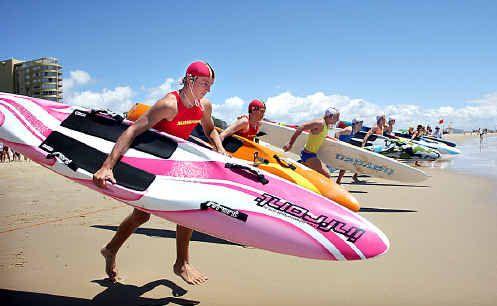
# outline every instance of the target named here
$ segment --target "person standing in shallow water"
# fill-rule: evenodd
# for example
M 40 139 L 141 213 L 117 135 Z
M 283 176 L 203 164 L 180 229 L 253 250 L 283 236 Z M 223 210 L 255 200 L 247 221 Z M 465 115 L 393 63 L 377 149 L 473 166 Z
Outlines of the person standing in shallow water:
M 204 97 L 210 90 L 215 78 L 214 71 L 210 65 L 204 62 L 198 61 L 189 65 L 182 82 L 184 86 L 178 91 L 170 92 L 157 102 L 119 137 L 112 151 L 101 167 L 94 175 L 93 180 L 96 185 L 105 189 L 107 182 L 116 183 L 112 170 L 118 161 L 125 153 L 135 138 L 144 132 L 153 127 L 186 140 L 197 124 L 201 124 L 207 137 L 211 139 L 218 152 L 226 154 L 218 133 L 214 127 L 214 123 L 211 116 L 212 110 L 212 103 Z M 117 280 L 116 256 L 120 248 L 124 243 L 137 228 L 149 220 L 150 214 L 135 208 L 131 214 L 123 220 L 111 241 L 100 251 L 106 262 L 106 272 L 112 282 Z M 194 285 L 201 284 L 207 281 L 207 277 L 190 264 L 189 244 L 193 230 L 177 225 L 176 237 L 177 257 L 173 267 L 173 272 L 190 284 Z

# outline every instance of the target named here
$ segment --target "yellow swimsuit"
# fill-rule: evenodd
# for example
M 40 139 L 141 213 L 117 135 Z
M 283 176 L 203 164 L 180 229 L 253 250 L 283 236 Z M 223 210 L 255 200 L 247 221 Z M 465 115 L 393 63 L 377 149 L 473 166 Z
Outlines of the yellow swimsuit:
M 324 140 L 328 134 L 328 126 L 329 125 L 325 124 L 322 130 L 319 134 L 315 134 L 309 133 L 306 145 L 305 145 L 304 149 L 309 152 L 313 153 L 317 153 Z

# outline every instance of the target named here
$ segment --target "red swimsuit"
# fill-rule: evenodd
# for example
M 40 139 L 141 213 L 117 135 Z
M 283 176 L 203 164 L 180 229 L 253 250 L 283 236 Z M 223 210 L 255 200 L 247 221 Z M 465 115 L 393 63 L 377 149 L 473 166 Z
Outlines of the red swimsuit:
M 236 132 L 236 135 L 238 135 L 242 137 L 251 140 L 252 142 L 259 131 L 259 128 L 260 126 L 258 122 L 255 127 L 251 126 L 249 122 L 249 130 L 247 131 L 241 131 L 241 130 Z M 243 115 L 238 118 L 246 117 L 248 120 L 248 116 L 247 115 Z
M 184 105 L 178 91 L 171 92 L 176 96 L 178 112 L 171 122 L 164 119 L 155 125 L 154 128 L 165 132 L 184 139 L 188 138 L 193 130 L 201 120 L 203 113 L 202 107 L 195 105 L 190 108 L 188 108 Z

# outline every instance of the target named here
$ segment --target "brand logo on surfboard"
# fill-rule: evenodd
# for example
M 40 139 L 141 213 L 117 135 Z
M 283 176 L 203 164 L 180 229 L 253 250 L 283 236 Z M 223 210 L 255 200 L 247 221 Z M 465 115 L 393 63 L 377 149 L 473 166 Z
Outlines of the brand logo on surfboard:
M 390 168 L 362 160 L 343 155 L 344 154 L 337 153 L 336 155 L 336 159 L 353 165 L 374 170 L 379 172 L 383 172 L 388 175 L 392 175 L 394 172 L 394 170 Z
M 247 214 L 246 214 L 235 209 L 230 208 L 213 201 L 205 201 L 207 202 L 202 202 L 200 206 L 202 210 L 206 210 L 209 208 L 233 218 L 246 222 L 248 217 Z
M 74 114 L 78 116 L 85 117 L 87 116 L 87 114 L 83 112 L 77 111 L 78 110 L 74 111 Z
M 360 228 L 353 226 L 351 226 L 346 223 L 324 215 L 316 216 L 307 209 L 287 201 L 282 200 L 275 196 L 265 193 L 261 195 L 253 200 L 257 203 L 257 205 L 274 211 L 290 217 L 300 222 L 303 222 L 312 226 L 324 232 L 332 231 L 346 237 L 348 241 L 355 243 L 366 231 Z

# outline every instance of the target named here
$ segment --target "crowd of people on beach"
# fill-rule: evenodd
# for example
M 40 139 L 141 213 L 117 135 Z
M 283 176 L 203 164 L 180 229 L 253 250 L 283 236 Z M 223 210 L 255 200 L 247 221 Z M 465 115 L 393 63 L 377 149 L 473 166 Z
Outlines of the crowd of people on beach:
M 223 140 L 233 134 L 252 140 L 258 135 L 266 109 L 266 103 L 259 99 L 255 99 L 250 102 L 246 113 L 241 115 L 221 133 L 216 130 L 212 116 L 212 103 L 204 97 L 210 90 L 215 78 L 214 70 L 207 62 L 197 61 L 188 66 L 185 76 L 182 80 L 183 87 L 176 91 L 171 91 L 159 100 L 120 136 L 107 158 L 93 177 L 94 184 L 101 188 L 106 188 L 108 182 L 115 183 L 113 168 L 129 147 L 136 137 L 152 127 L 184 139 L 187 139 L 198 124 L 202 125 L 204 133 L 215 150 L 222 154 L 227 154 L 223 146 Z M 330 179 L 330 171 L 318 156 L 318 152 L 329 132 L 338 131 L 340 116 L 340 111 L 334 107 L 328 107 L 319 118 L 314 119 L 296 126 L 294 133 L 283 147 L 283 151 L 289 151 L 299 136 L 305 131 L 308 135 L 305 146 L 297 149 L 300 153 L 300 162 Z M 118 251 L 135 230 L 149 220 L 151 214 L 135 208 L 128 217 L 123 220 L 113 238 L 101 249 L 101 253 L 105 259 L 106 273 L 111 281 L 116 281 L 117 277 L 116 258 Z M 189 243 L 193 230 L 177 225 L 177 256 L 173 266 L 173 271 L 189 284 L 201 284 L 207 281 L 207 277 L 191 265 L 189 255 Z M 395 118 L 390 117 L 387 122 L 385 114 L 376 117 L 376 125 L 369 130 L 363 140 L 363 148 L 369 136 L 373 134 L 382 135 L 386 133 L 390 134 L 394 132 Z M 438 125 L 433 132 L 431 127 L 418 125 L 417 129 L 411 128 L 409 132 L 412 139 L 425 135 L 441 138 L 442 133 Z M 350 126 L 344 128 L 339 136 L 350 137 L 362 130 L 363 119 L 355 118 Z M 352 179 L 358 182 L 356 173 Z M 344 170 L 337 181 L 339 184 Z
M 409 127 L 407 132 L 410 136 L 411 134 L 411 139 L 412 139 L 423 136 L 429 136 L 440 139 L 442 138 L 443 133 L 439 126 L 436 126 L 434 130 L 433 131 L 431 127 L 432 126 L 428 125 L 426 127 L 422 125 L 418 125 L 415 130 L 414 127 Z
M 0 143 L 0 163 L 12 162 L 17 161 L 29 161 L 29 159 L 18 152 L 15 151 L 10 148 L 6 145 L 1 142 Z
M 130 147 L 136 137 L 153 127 L 186 140 L 199 123 L 202 127 L 205 135 L 217 152 L 227 155 L 223 145 L 223 140 L 233 134 L 252 140 L 258 135 L 266 109 L 265 102 L 257 98 L 250 102 L 246 114 L 242 114 L 222 132 L 216 130 L 212 116 L 212 103 L 204 97 L 210 91 L 215 79 L 214 69 L 206 62 L 198 61 L 190 64 L 186 70 L 181 89 L 167 93 L 121 134 L 107 158 L 93 176 L 93 183 L 100 188 L 107 188 L 109 183 L 116 184 L 113 170 L 117 163 Z M 296 126 L 294 133 L 283 147 L 283 151 L 289 151 L 299 136 L 304 132 L 309 132 L 305 146 L 298 148 L 300 152 L 300 162 L 331 179 L 330 169 L 319 159 L 318 152 L 325 139 L 332 130 L 336 132 L 335 136 L 341 140 L 359 135 L 364 121 L 355 117 L 348 126 L 340 126 L 340 111 L 334 107 L 328 107 L 320 117 Z M 105 260 L 105 271 L 111 281 L 117 281 L 116 258 L 119 250 L 135 230 L 150 219 L 150 213 L 134 208 L 132 212 L 122 221 L 113 237 L 100 251 Z M 207 276 L 191 265 L 189 246 L 193 230 L 177 224 L 176 235 L 176 259 L 173 265 L 173 271 L 187 283 L 197 285 L 207 282 Z M 394 134 L 395 118 L 381 114 L 376 117 L 376 124 L 368 130 L 365 136 L 361 137 L 363 148 L 371 135 Z M 434 130 L 429 126 L 418 125 L 416 129 L 410 127 L 407 132 L 412 139 L 423 136 L 442 138 L 441 128 L 437 125 Z M 1 162 L 21 160 L 21 155 L 17 152 L 12 151 L 12 160 L 9 147 L 1 144 Z M 341 171 L 336 183 L 340 183 L 345 171 Z M 359 183 L 358 176 L 354 174 L 353 181 Z

